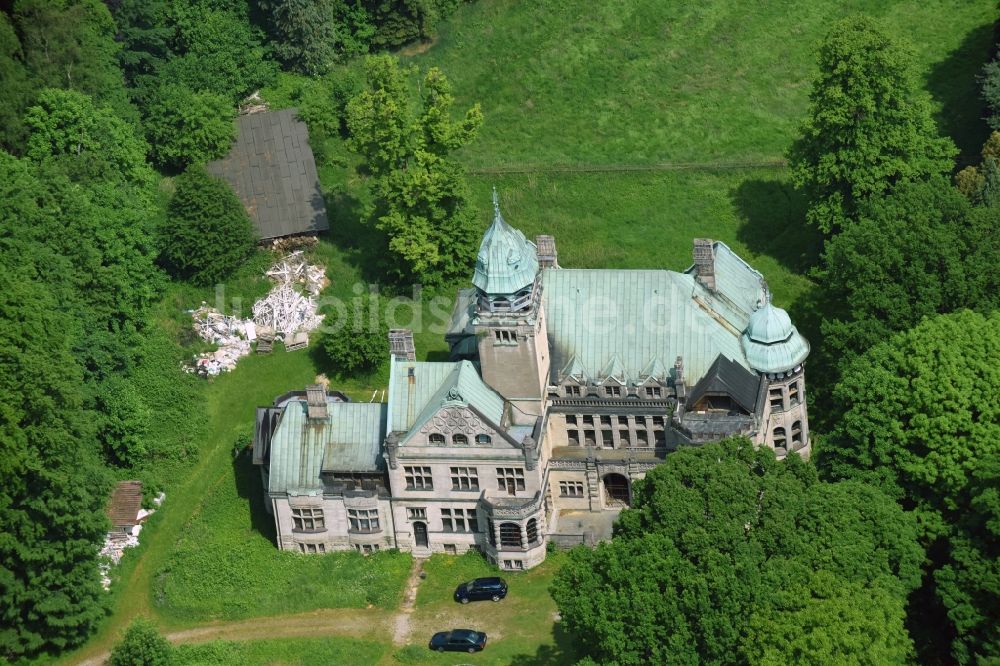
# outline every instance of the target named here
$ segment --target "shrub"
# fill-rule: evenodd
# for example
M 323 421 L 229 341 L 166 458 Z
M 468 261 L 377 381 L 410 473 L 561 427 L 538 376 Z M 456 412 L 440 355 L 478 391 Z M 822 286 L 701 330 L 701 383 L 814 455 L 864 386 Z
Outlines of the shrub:
M 324 332 L 320 340 L 320 345 L 326 355 L 335 366 L 335 370 L 342 375 L 350 374 L 360 370 L 372 370 L 388 357 L 388 326 L 383 315 L 376 295 L 366 293 L 355 299 L 347 306 L 334 313 L 328 313 Z
M 192 166 L 176 179 L 176 190 L 169 203 L 167 221 L 161 235 L 161 257 L 172 275 L 202 285 L 210 285 L 230 275 L 254 250 L 255 234 L 248 217 L 241 203 L 226 183 L 210 175 L 201 166 Z
M 111 666 L 166 666 L 172 662 L 172 648 L 165 638 L 161 635 L 150 621 L 144 618 L 139 618 L 132 623 L 124 634 L 121 641 L 115 645 L 111 653 L 109 661 Z
M 145 127 L 154 159 L 163 168 L 182 169 L 191 164 L 202 163 L 222 157 L 229 149 L 236 135 L 234 122 L 235 108 L 225 97 L 211 92 L 195 92 L 180 84 L 167 84 L 157 89 L 150 100 Z

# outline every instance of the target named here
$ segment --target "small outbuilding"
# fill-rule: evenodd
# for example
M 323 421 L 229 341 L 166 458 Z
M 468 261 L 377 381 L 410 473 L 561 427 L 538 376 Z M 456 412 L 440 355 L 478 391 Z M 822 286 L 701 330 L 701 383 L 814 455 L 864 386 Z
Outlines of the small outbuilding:
M 134 527 L 139 524 L 141 519 L 140 515 L 142 496 L 142 482 L 135 480 L 118 482 L 108 505 L 107 513 L 112 525 L 109 535 L 133 535 Z
M 330 229 L 314 158 L 308 140 L 308 130 L 304 122 L 297 118 L 297 109 L 248 114 L 236 118 L 238 136 L 228 156 L 207 165 L 207 170 L 230 184 L 245 207 L 262 240 L 305 234 L 313 234 Z

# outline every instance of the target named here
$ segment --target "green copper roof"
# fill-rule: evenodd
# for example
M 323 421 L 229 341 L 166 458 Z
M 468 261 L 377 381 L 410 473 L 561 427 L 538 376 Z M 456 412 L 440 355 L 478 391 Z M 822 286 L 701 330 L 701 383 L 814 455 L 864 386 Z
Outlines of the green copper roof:
M 384 437 L 386 405 L 378 403 L 327 402 L 327 419 L 311 422 L 307 418 L 307 403 L 305 399 L 291 400 L 283 409 L 278 425 L 271 439 L 270 457 L 269 492 L 312 495 L 322 494 L 323 484 L 320 474 L 324 471 L 377 471 L 382 468 L 381 448 Z
M 659 270 L 605 270 L 547 269 L 542 272 L 543 293 L 553 370 L 552 382 L 558 383 L 565 369 L 593 369 L 603 374 L 609 365 L 620 364 L 630 381 L 637 382 L 648 377 L 651 370 L 668 371 L 660 359 L 682 356 L 687 380 L 692 382 L 703 376 L 719 354 L 748 368 L 738 339 L 744 327 L 724 326 L 718 319 L 725 317 L 692 297 L 702 289 L 690 274 Z M 736 305 L 728 305 L 730 316 L 735 318 Z M 749 319 L 749 311 L 742 318 Z
M 493 223 L 486 232 L 482 240 L 477 258 L 473 281 L 474 285 L 488 295 L 512 295 L 532 285 L 538 271 L 537 251 L 535 244 L 527 240 L 523 233 L 507 224 L 500 213 L 498 202 L 494 191 L 494 202 L 495 214 Z
M 762 306 L 767 300 L 767 293 L 763 275 L 749 265 L 724 243 L 717 241 L 713 243 L 715 260 L 714 267 L 716 288 L 714 293 L 697 281 L 695 295 L 719 315 L 737 332 L 742 332 L 747 326 L 750 314 Z M 684 273 L 693 275 L 695 270 L 693 266 Z
M 401 361 L 394 357 L 391 362 L 390 379 L 389 419 L 388 426 L 390 432 L 404 431 L 410 434 L 422 427 L 441 407 L 449 404 L 473 407 L 498 427 L 502 425 L 504 405 L 503 399 L 483 382 L 475 366 L 470 361 L 448 362 L 419 362 Z
M 810 350 L 808 343 L 792 324 L 786 312 L 768 302 L 750 316 L 747 328 L 742 337 L 742 346 L 750 367 L 761 372 L 770 373 L 786 372 L 795 368 L 805 360 Z

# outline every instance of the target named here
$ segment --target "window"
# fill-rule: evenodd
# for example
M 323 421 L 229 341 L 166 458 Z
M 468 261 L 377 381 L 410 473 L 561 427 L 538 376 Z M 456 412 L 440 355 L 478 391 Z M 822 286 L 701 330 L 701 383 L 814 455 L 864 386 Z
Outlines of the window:
M 565 386 L 565 395 L 568 397 L 581 397 L 581 387 L 576 385 Z
M 582 421 L 584 425 L 591 425 L 591 427 L 594 423 L 594 419 L 592 415 L 584 415 Z
M 429 490 L 433 488 L 431 468 L 427 466 L 404 466 L 404 474 L 406 485 L 406 489 L 411 490 L 419 489 L 424 490 Z
M 500 542 L 501 548 L 523 548 L 523 544 L 520 526 L 514 523 L 506 522 L 500 524 Z
M 475 509 L 441 509 L 442 523 L 442 528 L 444 532 L 478 532 L 478 521 L 477 514 Z
M 452 490 L 471 491 L 479 491 L 479 485 L 477 469 L 474 467 L 450 467 L 452 486 Z
M 601 446 L 604 448 L 614 448 L 612 433 L 609 429 L 600 431 L 601 441 Z
M 348 509 L 347 511 L 351 532 L 362 533 L 370 533 L 380 531 L 378 509 Z
M 410 520 L 426 520 L 427 517 L 426 512 L 426 508 L 422 507 L 415 507 L 413 508 L 407 508 L 407 518 Z
M 646 386 L 645 389 L 646 398 L 651 399 L 657 399 L 662 397 L 662 392 L 661 387 L 657 386 Z
M 583 497 L 583 482 L 579 481 L 559 481 L 560 495 L 562 497 Z
M 774 443 L 775 448 L 786 448 L 786 435 L 784 427 L 778 427 L 774 429 L 773 435 Z
M 497 468 L 498 486 L 499 490 L 506 490 L 510 495 L 514 495 L 517 491 L 521 491 L 525 490 L 524 470 L 521 468 Z
M 795 405 L 799 403 L 799 385 L 797 381 L 789 384 L 789 400 L 790 404 Z
M 488 530 L 487 535 L 489 544 L 494 547 L 496 547 L 496 538 L 495 527 L 494 523 L 492 519 L 488 519 Z
M 603 426 L 610 426 L 612 425 L 610 416 L 600 416 L 600 425 Z
M 446 439 L 444 435 L 440 433 L 432 433 L 429 437 L 429 441 L 431 445 L 445 445 Z
M 643 447 L 648 446 L 647 433 L 645 429 L 637 429 L 635 433 L 636 437 L 636 446 Z
M 791 431 L 791 437 L 793 445 L 797 444 L 801 444 L 802 440 L 801 425 L 801 421 L 795 421 L 792 426 Z
M 512 330 L 494 330 L 495 340 L 495 344 L 516 344 L 516 332 Z
M 526 531 L 527 541 L 529 545 L 533 545 L 538 542 L 539 538 L 537 526 L 537 519 L 531 517 L 526 524 Z
M 379 551 L 380 546 L 376 544 L 366 545 L 368 544 L 355 544 L 355 549 L 359 552 L 368 555 Z
M 519 560 L 503 560 L 504 568 L 510 570 L 523 570 L 523 562 Z
M 622 386 L 605 386 L 604 388 L 606 397 L 621 397 L 622 391 Z
M 654 431 L 654 446 L 658 447 L 662 447 L 666 445 L 665 434 L 663 430 Z
M 456 555 L 457 553 L 456 544 L 444 544 L 444 550 L 445 554 L 452 555 Z
M 631 446 L 631 442 L 629 432 L 628 430 L 620 430 L 619 433 L 620 446 L 625 447 Z
M 783 398 L 782 389 L 780 388 L 773 388 L 769 389 L 769 396 L 770 406 L 772 410 L 782 410 L 784 405 Z
M 576 425 L 577 423 L 577 416 L 575 415 L 566 415 L 566 421 L 567 425 Z
M 475 439 L 477 445 L 482 446 L 490 446 L 492 443 L 492 439 L 489 435 L 483 434 L 478 434 Z
M 628 425 L 628 417 L 626 416 L 620 416 L 619 415 L 618 420 L 619 425 L 626 426 Z
M 568 445 L 573 446 L 580 446 L 579 431 L 575 430 L 568 430 L 567 433 Z
M 299 543 L 298 545 L 301 553 L 317 553 L 322 554 L 326 552 L 325 545 L 321 543 L 319 544 L 311 544 Z
M 595 431 L 591 430 L 585 430 L 584 433 L 585 444 L 592 447 L 596 445 L 595 435 Z
M 652 422 L 654 427 L 664 427 L 664 417 L 660 416 L 652 416 Z
M 468 437 L 463 434 L 454 434 L 452 437 L 452 441 L 454 445 L 459 446 L 468 446 Z
M 325 522 L 322 508 L 292 508 L 293 531 L 320 531 L 325 529 Z

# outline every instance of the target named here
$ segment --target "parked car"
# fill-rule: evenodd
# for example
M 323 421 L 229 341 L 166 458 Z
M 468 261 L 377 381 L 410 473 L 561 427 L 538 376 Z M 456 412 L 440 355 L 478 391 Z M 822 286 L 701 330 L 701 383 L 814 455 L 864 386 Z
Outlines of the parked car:
M 488 636 L 484 633 L 468 629 L 455 629 L 450 631 L 436 633 L 430 641 L 429 648 L 440 652 L 449 651 L 460 651 L 472 653 L 484 650 Z
M 490 599 L 497 602 L 506 597 L 508 589 L 506 581 L 498 577 L 487 577 L 476 579 L 458 586 L 454 593 L 454 599 L 464 604 L 470 601 Z

